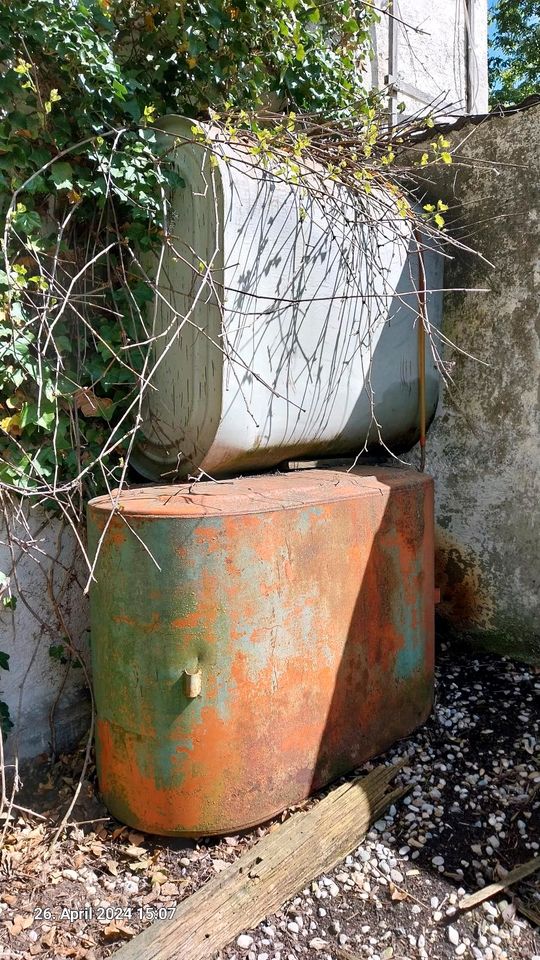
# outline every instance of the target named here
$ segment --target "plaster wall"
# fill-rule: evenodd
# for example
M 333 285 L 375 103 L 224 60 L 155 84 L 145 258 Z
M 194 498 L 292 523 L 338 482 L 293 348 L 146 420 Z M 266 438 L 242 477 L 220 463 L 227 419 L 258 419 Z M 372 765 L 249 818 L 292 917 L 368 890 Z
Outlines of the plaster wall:
M 0 700 L 7 704 L 13 727 L 5 741 L 6 756 L 23 759 L 71 748 L 87 728 L 90 712 L 88 693 L 83 671 L 53 659 L 49 652 L 50 647 L 65 644 L 66 638 L 86 658 L 88 651 L 88 604 L 83 592 L 87 572 L 71 528 L 42 511 L 34 509 L 23 517 L 13 509 L 0 523 L 0 570 L 10 576 L 11 589 L 16 599 L 16 609 L 0 607 L 0 650 L 9 655 L 9 670 L 0 670 Z M 29 541 L 30 549 L 21 549 Z
M 488 119 L 477 125 L 469 123 L 449 137 L 455 150 L 453 167 L 444 172 L 445 179 L 426 184 L 435 197 L 444 197 L 449 205 L 455 235 L 482 253 L 484 259 L 460 253 L 446 270 L 445 287 L 489 288 L 487 293 L 456 293 L 445 296 L 443 333 L 462 350 L 447 349 L 447 357 L 454 365 L 428 438 L 427 470 L 435 477 L 437 504 L 437 579 L 442 591 L 438 612 L 444 624 L 489 648 L 538 663 L 540 659 L 540 115 L 540 100 L 536 105 L 509 116 Z
M 372 34 L 375 56 L 372 63 L 372 84 L 382 89 L 387 83 L 387 77 L 394 76 L 398 89 L 394 97 L 395 103 L 405 102 L 405 116 L 424 109 L 431 102 L 438 104 L 438 113 L 445 107 L 449 113 L 478 113 L 487 111 L 488 97 L 487 54 L 487 0 L 440 0 L 434 3 L 427 0 L 393 0 L 394 21 L 383 13 Z M 411 94 L 410 87 L 415 88 L 424 98 L 420 99 Z

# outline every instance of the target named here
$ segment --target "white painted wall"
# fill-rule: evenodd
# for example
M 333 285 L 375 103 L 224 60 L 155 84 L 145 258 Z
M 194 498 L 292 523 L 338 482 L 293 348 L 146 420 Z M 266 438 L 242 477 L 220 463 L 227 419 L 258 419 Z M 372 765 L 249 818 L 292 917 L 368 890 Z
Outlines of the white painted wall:
M 381 14 L 380 21 L 374 29 L 375 57 L 372 64 L 372 83 L 382 89 L 387 83 L 387 77 L 395 75 L 398 89 L 403 83 L 403 90 L 396 93 L 395 102 L 404 102 L 406 106 L 405 116 L 423 108 L 424 103 L 410 94 L 407 89 L 412 86 L 420 92 L 424 102 L 436 101 L 450 113 L 481 113 L 487 111 L 488 101 L 487 56 L 487 0 L 394 0 L 393 12 L 403 23 Z
M 26 514 L 26 523 L 10 512 L 8 524 L 0 519 L 0 571 L 11 576 L 11 589 L 16 598 L 15 610 L 0 607 L 0 650 L 9 655 L 9 671 L 0 670 L 0 701 L 7 702 L 14 727 L 5 742 L 7 756 L 17 755 L 22 759 L 72 747 L 88 726 L 89 704 L 87 688 L 82 669 L 68 668 L 50 658 L 49 646 L 61 644 L 66 634 L 83 656 L 88 654 L 88 605 L 83 593 L 86 572 L 71 528 L 37 508 Z M 20 549 L 30 538 L 32 542 L 30 549 Z

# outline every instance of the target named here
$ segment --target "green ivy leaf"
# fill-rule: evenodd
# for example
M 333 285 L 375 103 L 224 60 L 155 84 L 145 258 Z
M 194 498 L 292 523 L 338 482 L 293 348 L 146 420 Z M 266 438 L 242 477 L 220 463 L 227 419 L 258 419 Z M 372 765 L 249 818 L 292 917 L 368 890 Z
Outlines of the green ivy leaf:
M 11 721 L 9 708 L 6 702 L 0 700 L 0 731 L 5 737 L 13 727 L 13 722 Z
M 29 236 L 41 229 L 41 216 L 35 211 L 30 211 L 25 208 L 15 213 L 13 220 L 13 224 L 15 231 L 24 235 L 25 236 Z
M 56 661 L 64 665 L 68 662 L 65 653 L 65 648 L 63 644 L 51 644 L 49 647 L 49 655 L 51 659 Z
M 73 188 L 73 168 L 71 164 L 67 162 L 59 161 L 52 165 L 50 175 L 57 190 L 69 190 Z

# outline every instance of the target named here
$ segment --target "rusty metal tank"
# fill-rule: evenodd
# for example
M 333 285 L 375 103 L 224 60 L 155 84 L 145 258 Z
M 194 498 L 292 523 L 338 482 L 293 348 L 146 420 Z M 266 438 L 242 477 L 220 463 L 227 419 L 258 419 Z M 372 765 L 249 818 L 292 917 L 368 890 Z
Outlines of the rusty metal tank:
M 97 713 L 96 744 L 99 781 L 106 804 L 118 819 L 145 831 L 165 835 L 206 835 L 231 833 L 264 821 L 385 749 L 425 720 L 432 704 L 434 599 L 433 570 L 433 492 L 431 479 L 412 470 L 368 467 L 349 472 L 325 469 L 165 487 L 144 487 L 123 492 L 111 518 L 111 497 L 100 497 L 90 502 L 88 517 L 91 550 L 102 540 L 91 593 L 93 675 Z

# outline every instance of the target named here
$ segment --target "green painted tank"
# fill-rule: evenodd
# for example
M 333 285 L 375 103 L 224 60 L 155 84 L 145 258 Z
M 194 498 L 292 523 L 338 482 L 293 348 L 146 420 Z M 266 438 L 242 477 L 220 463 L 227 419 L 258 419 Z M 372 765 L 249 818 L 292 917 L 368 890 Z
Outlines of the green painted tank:
M 412 470 L 366 468 L 349 472 L 318 470 L 189 485 L 139 488 L 121 493 L 118 511 L 111 516 L 111 497 L 102 497 L 90 502 L 88 520 L 91 550 L 102 540 L 91 595 L 93 676 L 97 714 L 96 744 L 99 781 L 105 801 L 116 818 L 145 831 L 165 835 L 208 835 L 234 832 L 265 820 L 373 756 L 420 724 L 430 712 L 433 684 L 433 492 L 431 479 Z

